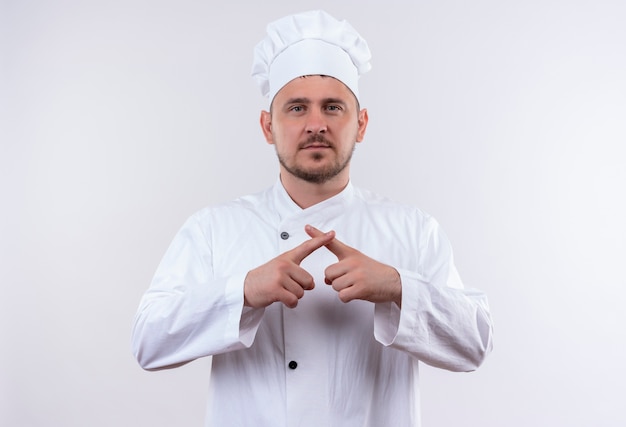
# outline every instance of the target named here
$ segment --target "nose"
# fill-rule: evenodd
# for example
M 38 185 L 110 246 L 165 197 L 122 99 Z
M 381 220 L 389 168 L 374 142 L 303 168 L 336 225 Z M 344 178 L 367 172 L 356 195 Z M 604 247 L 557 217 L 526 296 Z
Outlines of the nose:
M 325 133 L 327 130 L 327 125 L 326 120 L 322 112 L 316 111 L 310 111 L 307 116 L 306 129 L 307 134 Z

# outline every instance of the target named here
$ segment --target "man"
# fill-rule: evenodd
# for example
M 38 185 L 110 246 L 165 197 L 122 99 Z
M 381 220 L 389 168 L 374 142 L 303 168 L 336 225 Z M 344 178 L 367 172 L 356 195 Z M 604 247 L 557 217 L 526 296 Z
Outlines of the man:
M 484 294 L 464 289 L 454 266 L 449 243 L 433 218 L 414 208 L 394 203 L 353 186 L 349 178 L 350 159 L 356 143 L 363 140 L 368 121 L 367 111 L 359 106 L 358 77 L 370 68 L 368 45 L 349 24 L 318 11 L 286 17 L 269 25 L 267 38 L 256 47 L 253 73 L 270 102 L 270 111 L 261 112 L 261 127 L 267 142 L 275 146 L 280 166 L 280 180 L 268 191 L 202 210 L 189 219 L 172 242 L 140 304 L 133 332 L 133 351 L 144 369 L 175 367 L 201 357 L 213 355 L 207 426 L 419 426 L 418 389 L 418 361 L 453 371 L 476 370 L 491 349 L 492 326 Z

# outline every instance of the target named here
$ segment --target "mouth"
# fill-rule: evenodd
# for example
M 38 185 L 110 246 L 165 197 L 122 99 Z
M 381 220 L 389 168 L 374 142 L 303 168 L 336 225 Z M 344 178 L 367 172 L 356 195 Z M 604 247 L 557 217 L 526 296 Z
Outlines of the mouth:
M 328 144 L 322 143 L 309 143 L 311 144 L 306 144 L 300 149 L 307 150 L 314 150 L 331 148 L 332 147 Z
M 331 148 L 333 148 L 333 144 L 329 142 L 326 138 L 321 135 L 314 135 L 302 144 L 301 143 L 300 149 L 305 150 L 321 150 Z

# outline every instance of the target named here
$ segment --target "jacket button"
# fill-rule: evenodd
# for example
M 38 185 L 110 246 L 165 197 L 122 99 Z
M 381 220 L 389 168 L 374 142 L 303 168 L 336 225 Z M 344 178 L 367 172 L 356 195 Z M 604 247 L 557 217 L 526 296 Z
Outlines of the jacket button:
M 286 240 L 290 237 L 288 232 L 282 232 L 280 235 L 281 239 Z
M 290 361 L 288 365 L 289 368 L 293 370 L 297 368 L 298 365 L 296 361 Z

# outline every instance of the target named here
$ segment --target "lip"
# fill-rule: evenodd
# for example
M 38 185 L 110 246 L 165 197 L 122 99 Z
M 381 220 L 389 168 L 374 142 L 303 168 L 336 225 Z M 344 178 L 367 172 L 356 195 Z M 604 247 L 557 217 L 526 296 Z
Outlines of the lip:
M 302 147 L 302 149 L 307 150 L 324 149 L 331 148 L 330 145 L 321 143 L 311 143 L 313 144 L 308 144 Z

